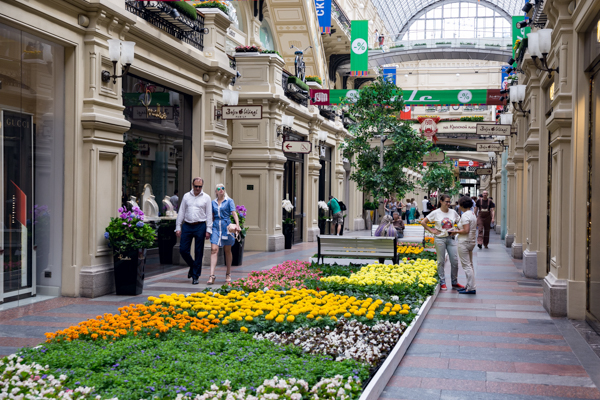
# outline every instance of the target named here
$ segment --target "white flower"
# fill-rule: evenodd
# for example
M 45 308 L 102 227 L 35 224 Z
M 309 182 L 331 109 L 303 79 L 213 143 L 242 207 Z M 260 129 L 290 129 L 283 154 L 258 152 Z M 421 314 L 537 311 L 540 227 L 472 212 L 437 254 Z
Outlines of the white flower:
M 318 203 L 318 207 L 323 210 L 326 211 L 330 210 L 329 209 L 326 202 L 322 201 L 319 201 Z
M 282 208 L 283 208 L 288 212 L 293 212 L 291 211 L 295 208 L 294 207 L 290 201 L 286 199 L 285 198 L 282 202 Z

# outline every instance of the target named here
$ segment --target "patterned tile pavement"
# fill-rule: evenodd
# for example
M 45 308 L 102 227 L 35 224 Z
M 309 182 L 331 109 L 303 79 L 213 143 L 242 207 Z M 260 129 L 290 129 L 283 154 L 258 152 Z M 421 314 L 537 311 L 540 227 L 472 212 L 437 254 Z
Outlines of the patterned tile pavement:
M 474 250 L 474 259 L 477 281 L 477 294 L 472 296 L 460 295 L 455 291 L 444 291 L 440 293 L 398 368 L 382 394 L 380 399 L 484 399 L 489 400 L 600 399 L 600 392 L 597 387 L 600 382 L 600 360 L 568 320 L 550 318 L 542 306 L 542 290 L 541 281 L 527 279 L 522 275 L 521 261 L 512 259 L 497 235 L 492 234 L 490 249 Z M 459 282 L 465 283 L 464 273 L 459 268 Z M 450 269 L 447 263 L 447 276 Z
M 441 292 L 399 367 L 382 394 L 381 399 L 484 399 L 489 400 L 600 399 L 600 359 L 568 320 L 550 318 L 541 305 L 542 293 L 541 282 L 524 278 L 521 271 L 521 262 L 510 257 L 498 236 L 492 234 L 492 244 L 488 250 L 475 250 L 474 257 L 478 280 L 476 296 L 460 295 L 453 291 Z M 207 287 L 208 267 L 204 268 L 201 285 L 193 286 L 187 276 L 187 267 L 146 279 L 143 295 L 131 297 L 108 295 L 93 299 L 59 297 L 0 311 L 0 355 L 12 354 L 22 346 L 34 346 L 43 341 L 45 332 L 58 330 L 104 313 L 115 313 L 119 307 L 144 301 L 148 296 L 162 293 L 199 291 Z M 289 259 L 306 260 L 316 252 L 316 243 L 301 243 L 288 250 L 273 253 L 245 252 L 244 266 L 232 267 L 232 279 L 244 277 L 249 271 L 266 269 Z M 223 284 L 225 277 L 225 267 L 217 267 L 217 284 Z M 464 274 L 459 270 L 459 280 L 464 283 Z

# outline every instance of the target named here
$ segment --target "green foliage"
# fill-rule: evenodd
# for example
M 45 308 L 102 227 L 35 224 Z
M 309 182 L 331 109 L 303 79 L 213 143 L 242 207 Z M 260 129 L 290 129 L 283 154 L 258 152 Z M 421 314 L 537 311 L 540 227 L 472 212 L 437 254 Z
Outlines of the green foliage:
M 479 122 L 484 120 L 484 117 L 482 116 L 462 116 L 464 117 L 460 117 L 460 121 L 464 121 Z
M 416 43 L 418 44 L 414 44 L 413 47 L 422 46 L 426 46 L 426 43 Z
M 275 54 L 282 58 L 283 58 L 281 54 L 278 51 L 274 50 L 262 50 L 261 53 L 264 54 Z
M 174 399 L 178 393 L 202 394 L 214 383 L 219 384 L 227 378 L 235 390 L 246 386 L 251 394 L 267 379 L 290 376 L 306 380 L 311 387 L 322 378 L 333 377 L 338 374 L 345 376 L 359 376 L 364 383 L 369 375 L 369 366 L 353 360 L 335 361 L 330 356 L 305 354 L 300 346 L 276 346 L 268 340 L 258 341 L 248 334 L 217 333 L 201 334 L 196 332 L 172 330 L 160 339 L 149 337 L 127 337 L 114 342 L 77 340 L 72 342 L 56 343 L 46 343 L 35 348 L 24 348 L 21 353 L 24 360 L 50 366 L 49 374 L 68 376 L 65 387 L 73 388 L 79 386 L 95 387 L 95 393 L 105 398 L 134 399 Z
M 193 20 L 197 20 L 197 12 L 194 6 L 193 6 L 185 1 L 176 1 L 171 3 L 172 6 L 179 11 L 185 15 Z
M 364 203 L 363 209 L 366 210 L 375 210 L 379 208 L 379 204 L 377 201 L 371 202 L 368 201 Z
M 197 8 L 217 8 L 222 11 L 226 14 L 228 14 L 229 10 L 225 4 L 217 1 L 203 1 L 198 3 L 194 3 L 193 6 Z
M 358 184 L 362 191 L 372 195 L 375 200 L 396 195 L 403 198 L 406 193 L 414 189 L 414 185 L 403 172 L 403 168 L 409 168 L 420 171 L 422 156 L 432 146 L 426 139 L 414 131 L 411 123 L 396 119 L 404 106 L 402 91 L 398 89 L 396 85 L 380 77 L 373 84 L 361 89 L 355 103 L 345 102 L 344 107 L 349 107 L 347 112 L 358 122 L 349 128 L 351 134 L 341 145 L 344 157 L 350 160 L 353 169 L 350 178 Z M 384 135 L 388 138 L 383 150 L 383 168 L 380 168 L 380 135 Z
M 310 87 L 304 82 L 300 79 L 294 76 L 289 76 L 288 79 L 288 83 L 292 83 L 295 84 L 302 89 L 308 91 L 310 90 Z
M 123 208 L 119 208 L 120 215 L 116 218 L 111 218 L 111 221 L 105 231 L 105 237 L 108 241 L 111 248 L 114 254 L 118 254 L 124 252 L 134 250 L 145 249 L 153 247 L 157 236 L 155 230 L 150 225 L 143 222 L 143 213 L 138 207 L 129 212 Z
M 322 84 L 322 79 L 320 77 L 316 76 L 306 76 L 305 78 L 307 82 L 310 81 L 317 82 L 318 84 Z
M 421 182 L 422 186 L 426 187 L 430 193 L 437 190 L 440 195 L 444 193 L 452 195 L 458 194 L 460 190 L 460 184 L 456 182 L 453 170 L 453 165 L 450 159 L 446 158 L 443 163 L 427 163 L 428 169 L 423 175 Z
M 319 272 L 321 277 L 336 276 L 344 276 L 349 277 L 353 273 L 358 271 L 367 264 L 358 264 L 350 263 L 349 265 L 327 264 L 321 264 L 313 261 L 309 267 L 312 270 Z M 314 256 L 316 259 L 317 255 Z

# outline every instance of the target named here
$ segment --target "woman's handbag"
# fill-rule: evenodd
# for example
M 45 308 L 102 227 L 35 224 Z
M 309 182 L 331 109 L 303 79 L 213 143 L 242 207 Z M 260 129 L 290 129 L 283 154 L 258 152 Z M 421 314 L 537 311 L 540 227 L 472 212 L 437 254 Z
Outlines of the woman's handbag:
M 239 232 L 237 229 L 237 225 L 232 223 L 227 226 L 227 230 L 229 234 L 233 236 L 238 242 L 239 240 Z

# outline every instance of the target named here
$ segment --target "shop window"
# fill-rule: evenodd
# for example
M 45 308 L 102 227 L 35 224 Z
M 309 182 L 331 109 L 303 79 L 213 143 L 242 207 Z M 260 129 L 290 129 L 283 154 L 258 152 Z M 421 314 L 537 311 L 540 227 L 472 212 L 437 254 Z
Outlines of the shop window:
M 158 214 L 151 223 L 164 227 L 170 223 L 173 227 L 164 230 L 167 235 L 173 233 L 175 227 L 174 221 L 165 219 L 168 209 L 163 200 L 171 203 L 177 212 L 178 200 L 191 188 L 192 128 L 192 97 L 177 91 L 155 83 L 150 80 L 129 74 L 124 78 L 123 89 L 124 115 L 131 124 L 131 128 L 124 136 L 122 190 L 122 204 L 127 207 L 132 205 L 134 200 L 144 210 L 144 192 L 151 188 Z M 147 260 L 146 273 L 150 275 L 167 271 L 174 266 L 171 255 L 160 261 L 157 249 L 150 249 Z M 165 196 L 173 197 L 177 193 L 177 198 L 170 201 Z
M 0 217 L 2 221 L 2 237 L 3 281 L 0 285 L 0 303 L 36 295 L 35 284 L 58 289 L 61 285 L 64 173 L 64 48 L 36 36 L 0 24 L 0 139 L 0 148 L 2 175 Z
M 266 19 L 264 19 L 261 24 L 260 33 L 260 39 L 262 46 L 265 50 L 276 50 L 275 45 L 274 39 L 269 25 Z

